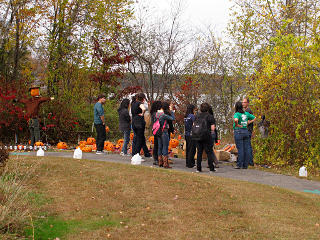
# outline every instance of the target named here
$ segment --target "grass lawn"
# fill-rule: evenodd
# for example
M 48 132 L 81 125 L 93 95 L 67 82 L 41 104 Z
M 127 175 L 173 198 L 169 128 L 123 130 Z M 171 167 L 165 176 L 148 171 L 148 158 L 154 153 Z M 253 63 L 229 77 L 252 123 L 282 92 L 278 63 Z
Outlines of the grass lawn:
M 88 239 L 179 239 L 183 240 L 194 239 L 320 239 L 320 196 L 303 193 L 299 193 L 252 183 L 248 183 L 199 174 L 179 172 L 154 168 L 111 163 L 48 157 L 42 158 L 36 158 L 21 156 L 12 156 L 10 161 L 23 161 L 27 163 L 40 162 L 35 177 L 30 185 L 31 191 L 30 197 L 33 207 L 33 221 L 35 233 L 35 239 Z M 24 234 L 32 236 L 32 229 L 27 227 Z

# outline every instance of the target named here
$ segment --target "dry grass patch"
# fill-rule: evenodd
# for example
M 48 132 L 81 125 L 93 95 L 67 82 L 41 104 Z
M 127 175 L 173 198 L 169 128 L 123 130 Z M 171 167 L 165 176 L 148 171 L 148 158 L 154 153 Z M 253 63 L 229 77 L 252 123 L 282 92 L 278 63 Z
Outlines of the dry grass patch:
M 40 216 L 43 212 L 47 213 L 46 218 L 52 216 L 61 220 L 59 224 L 69 230 L 55 235 L 61 239 L 189 239 L 320 239 L 320 197 L 316 195 L 292 192 L 267 186 L 196 174 L 185 173 L 161 169 L 91 161 L 47 157 L 40 160 L 27 156 L 19 161 L 36 162 L 41 162 L 36 178 L 31 187 L 34 192 L 52 200 L 40 205 L 36 215 Z

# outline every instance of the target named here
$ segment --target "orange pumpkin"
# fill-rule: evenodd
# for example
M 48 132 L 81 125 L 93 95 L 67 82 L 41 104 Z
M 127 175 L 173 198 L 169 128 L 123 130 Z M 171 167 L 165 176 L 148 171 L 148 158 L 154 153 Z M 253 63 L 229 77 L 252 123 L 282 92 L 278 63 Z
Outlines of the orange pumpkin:
M 112 143 L 108 141 L 107 140 L 104 144 L 104 149 L 108 151 L 114 151 L 115 149 L 113 148 L 115 148 L 113 144 L 114 143 Z
M 96 142 L 95 138 L 91 137 L 90 136 L 87 140 L 87 145 L 92 145 L 96 143 Z
M 40 94 L 40 89 L 38 88 L 31 88 L 30 91 L 31 96 L 39 96 Z
M 97 148 L 96 144 L 93 144 L 92 146 L 92 150 L 95 151 L 97 150 Z
M 130 139 L 133 140 L 134 134 L 135 133 L 130 133 Z
M 119 139 L 117 142 L 118 145 L 120 145 L 124 143 L 124 139 Z
M 82 148 L 82 151 L 85 152 L 92 152 L 92 147 L 90 146 L 86 146 Z
M 170 138 L 174 138 L 175 134 L 171 133 L 170 136 Z
M 35 145 L 36 146 L 44 146 L 44 144 L 43 143 L 39 141 L 40 142 L 36 142 Z
M 171 139 L 169 143 L 169 146 L 171 146 L 171 148 L 175 148 L 179 145 L 179 141 L 176 139 Z
M 31 140 L 29 140 L 28 142 L 29 146 L 31 144 Z
M 57 148 L 60 149 L 67 149 L 68 147 L 66 143 L 64 142 L 60 142 L 57 144 Z
M 180 135 L 178 135 L 178 140 L 181 140 L 182 138 L 182 136 Z
M 80 140 L 79 145 L 87 145 L 87 141 L 81 141 Z
M 154 136 L 150 136 L 149 138 L 149 142 L 153 144 L 154 144 Z
M 110 130 L 110 129 L 107 125 L 106 127 L 105 130 L 106 128 L 106 132 L 107 134 Z
M 24 146 L 22 145 L 18 145 L 17 148 L 19 150 L 24 150 Z

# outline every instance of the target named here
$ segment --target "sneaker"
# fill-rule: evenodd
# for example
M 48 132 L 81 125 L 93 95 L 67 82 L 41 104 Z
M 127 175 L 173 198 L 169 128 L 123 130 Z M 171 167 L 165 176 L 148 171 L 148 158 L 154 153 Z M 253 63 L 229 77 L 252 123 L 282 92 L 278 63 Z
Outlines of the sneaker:
M 196 173 L 199 173 L 203 171 L 196 170 Z
M 241 169 L 241 167 L 237 166 L 235 167 L 233 168 L 235 169 Z
M 217 170 L 215 168 L 214 170 L 210 170 L 210 172 L 211 174 L 215 172 L 217 172 Z
M 96 154 L 100 155 L 105 153 L 102 151 L 96 151 Z

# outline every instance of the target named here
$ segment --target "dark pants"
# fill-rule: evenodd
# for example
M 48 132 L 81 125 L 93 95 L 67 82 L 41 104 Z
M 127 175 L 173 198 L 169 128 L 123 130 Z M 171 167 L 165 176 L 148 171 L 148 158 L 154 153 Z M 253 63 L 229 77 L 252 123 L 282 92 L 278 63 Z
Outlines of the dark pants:
M 31 142 L 31 146 L 34 146 L 35 142 L 41 141 L 40 140 L 40 133 L 39 120 L 37 118 L 33 118 L 29 120 L 29 127 Z
M 249 161 L 249 165 L 254 166 L 253 155 L 252 145 L 251 142 L 252 134 L 249 130 L 249 139 L 250 137 L 249 141 L 250 155 Z
M 154 160 L 157 161 L 158 159 L 158 137 L 156 136 L 154 136 L 154 141 L 153 156 Z
M 140 155 L 140 152 L 143 147 L 143 146 L 145 143 L 144 129 L 135 129 L 134 132 L 134 138 L 135 142 L 133 146 L 132 152 L 132 156 L 136 155 L 138 152 Z
M 195 158 L 194 158 L 196 151 L 196 143 L 192 138 L 191 136 L 185 136 L 186 144 L 186 167 L 192 168 L 195 164 Z
M 201 166 L 203 150 L 205 150 L 206 153 L 208 158 L 208 163 L 210 170 L 210 171 L 214 171 L 214 167 L 213 162 L 214 155 L 213 150 L 211 146 L 211 142 L 210 139 L 206 139 L 208 140 L 198 141 L 197 142 L 197 169 L 198 171 L 202 171 L 202 166 Z
M 160 137 L 158 137 L 158 156 L 168 156 L 168 152 L 169 142 L 170 140 L 169 133 L 165 131 L 165 133 L 164 131 Z
M 127 148 L 128 144 L 130 141 L 130 134 L 131 130 L 125 130 L 127 131 L 123 131 L 124 137 L 124 141 L 123 146 L 121 151 L 125 154 L 127 154 Z
M 144 133 L 145 129 L 143 129 L 143 138 L 142 136 L 140 130 L 141 129 L 133 129 L 134 137 L 133 135 L 132 148 L 132 156 L 133 156 L 137 153 L 133 154 L 136 151 L 133 149 L 137 148 L 136 143 L 137 145 L 137 131 L 139 131 L 140 133 L 140 144 L 142 141 L 142 148 L 141 146 L 139 152 L 136 152 L 140 154 L 141 149 L 143 150 L 144 154 L 146 157 L 150 157 L 150 155 L 148 147 L 146 145 L 146 141 Z
M 247 168 L 250 158 L 250 135 L 248 130 L 246 129 L 236 129 L 238 130 L 234 130 L 234 135 L 236 146 L 238 151 L 238 155 L 237 166 L 241 168 Z
M 211 172 L 212 171 L 214 170 L 213 159 L 213 151 L 211 147 L 210 140 L 208 139 L 209 140 L 197 141 L 197 148 L 198 152 L 197 155 L 197 169 L 198 171 L 202 171 L 201 163 L 202 161 L 202 155 L 204 149 L 207 154 L 208 160 L 208 164 Z
M 104 142 L 106 139 L 106 132 L 105 125 L 101 124 L 94 124 L 94 125 L 96 129 L 97 134 L 96 143 L 97 147 L 97 151 L 103 151 L 104 147 Z

